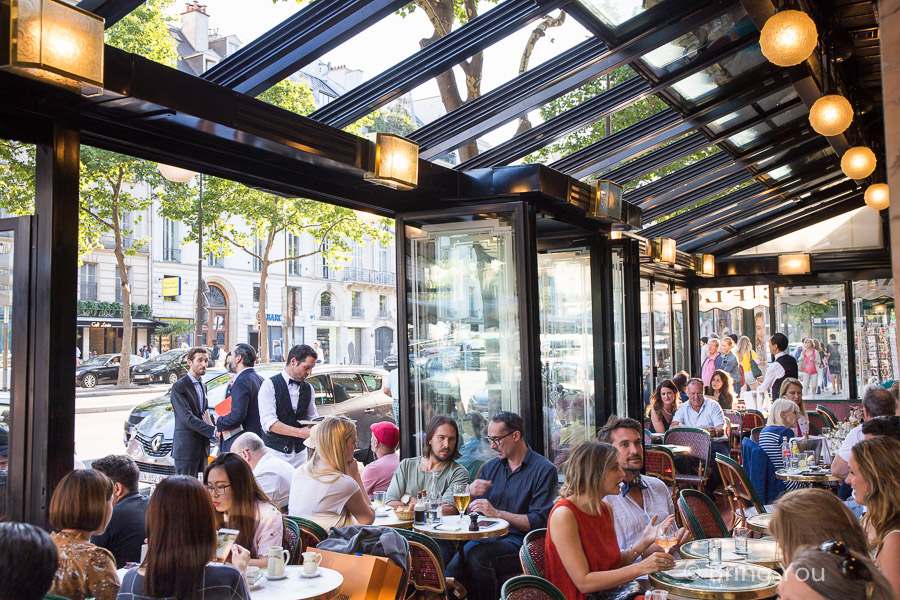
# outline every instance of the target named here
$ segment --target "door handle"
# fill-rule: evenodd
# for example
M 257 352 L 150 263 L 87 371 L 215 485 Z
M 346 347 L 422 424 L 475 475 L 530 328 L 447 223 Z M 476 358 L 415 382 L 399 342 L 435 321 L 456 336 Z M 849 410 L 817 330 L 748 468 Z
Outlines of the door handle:
M 363 412 L 366 414 L 374 414 L 375 410 L 370 408 L 369 409 L 365 409 Z

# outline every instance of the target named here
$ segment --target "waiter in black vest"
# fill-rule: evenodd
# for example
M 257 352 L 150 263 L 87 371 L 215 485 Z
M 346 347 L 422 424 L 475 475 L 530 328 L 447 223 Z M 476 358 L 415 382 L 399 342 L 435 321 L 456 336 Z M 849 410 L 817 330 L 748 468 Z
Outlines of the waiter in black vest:
M 757 391 L 767 391 L 771 388 L 771 396 L 773 400 L 780 398 L 782 381 L 789 377 L 798 378 L 798 367 L 796 359 L 785 352 L 788 346 L 788 339 L 784 334 L 779 332 L 770 337 L 769 348 L 773 358 L 772 362 L 768 363 L 764 379 Z
M 295 345 L 288 354 L 284 370 L 272 377 L 263 381 L 258 394 L 259 410 L 264 442 L 273 454 L 287 461 L 296 468 L 306 462 L 307 454 L 304 443 L 310 433 L 310 427 L 301 425 L 300 421 L 311 420 L 317 416 L 314 391 L 311 384 L 306 381 L 316 363 L 318 356 L 311 346 L 305 345 Z

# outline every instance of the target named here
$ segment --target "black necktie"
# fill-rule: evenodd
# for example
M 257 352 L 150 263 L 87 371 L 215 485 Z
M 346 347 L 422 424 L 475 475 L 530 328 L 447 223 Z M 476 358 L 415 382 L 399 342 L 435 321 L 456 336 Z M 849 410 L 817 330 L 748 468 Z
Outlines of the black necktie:
M 647 488 L 648 486 L 641 481 L 640 475 L 638 475 L 630 482 L 624 481 L 622 485 L 622 490 L 621 492 L 622 496 L 626 496 L 632 487 L 634 488 L 642 490 Z

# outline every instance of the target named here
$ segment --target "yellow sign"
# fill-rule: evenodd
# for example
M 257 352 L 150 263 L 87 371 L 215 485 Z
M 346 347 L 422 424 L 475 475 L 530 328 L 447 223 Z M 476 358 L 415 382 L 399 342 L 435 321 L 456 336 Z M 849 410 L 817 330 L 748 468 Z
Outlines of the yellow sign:
M 166 297 L 180 296 L 181 292 L 181 277 L 162 277 L 162 295 Z

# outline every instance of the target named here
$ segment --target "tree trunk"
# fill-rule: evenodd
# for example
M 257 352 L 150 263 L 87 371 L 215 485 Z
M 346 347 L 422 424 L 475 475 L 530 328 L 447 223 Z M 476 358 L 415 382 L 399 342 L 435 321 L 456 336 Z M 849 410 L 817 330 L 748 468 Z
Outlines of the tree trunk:
M 116 387 L 126 387 L 131 385 L 130 368 L 130 359 L 132 352 L 132 335 L 133 331 L 132 324 L 130 284 L 125 260 L 118 198 L 121 187 L 121 176 L 119 182 L 119 189 L 114 190 L 113 220 L 115 241 L 115 253 L 120 279 L 122 302 L 123 334 L 119 369 Z
M 268 269 L 270 265 L 270 253 L 273 247 L 275 238 L 277 232 L 273 229 L 269 232 L 264 254 L 261 258 L 262 267 L 261 272 L 258 314 L 259 326 L 259 339 L 258 358 L 260 363 L 264 363 L 269 362 L 266 311 L 266 303 L 267 293 L 266 286 L 268 275 Z

